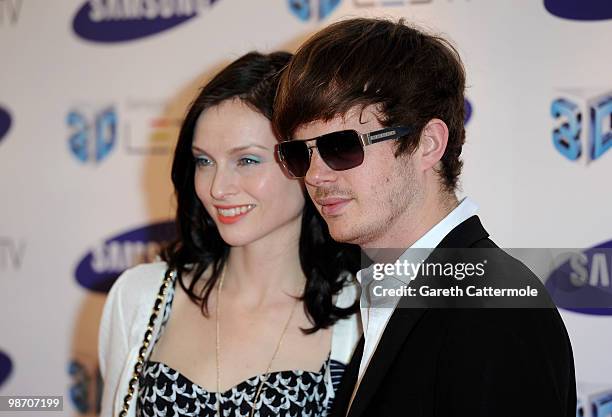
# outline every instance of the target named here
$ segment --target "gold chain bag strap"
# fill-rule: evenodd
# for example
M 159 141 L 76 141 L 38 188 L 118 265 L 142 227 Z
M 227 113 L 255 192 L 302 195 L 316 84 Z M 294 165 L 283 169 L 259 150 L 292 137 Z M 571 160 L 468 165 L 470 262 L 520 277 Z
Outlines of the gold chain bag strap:
M 137 359 L 132 376 L 128 385 L 127 395 L 123 399 L 122 411 L 119 413 L 119 417 L 126 417 L 129 409 L 130 403 L 134 396 L 143 368 L 146 354 L 152 340 L 155 323 L 163 306 L 165 305 L 165 300 L 170 286 L 174 281 L 177 276 L 177 270 L 168 268 L 165 274 L 164 279 L 156 297 L 154 305 L 144 336 L 143 341 L 139 350 Z

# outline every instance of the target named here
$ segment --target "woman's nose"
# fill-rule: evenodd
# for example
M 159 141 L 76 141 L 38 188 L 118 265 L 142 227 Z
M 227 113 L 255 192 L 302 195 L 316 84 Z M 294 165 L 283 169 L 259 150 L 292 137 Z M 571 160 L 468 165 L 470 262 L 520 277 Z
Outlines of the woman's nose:
M 238 188 L 235 179 L 235 175 L 231 172 L 226 169 L 218 168 L 215 173 L 211 187 L 210 192 L 212 197 L 218 200 L 222 200 L 231 195 L 236 194 Z

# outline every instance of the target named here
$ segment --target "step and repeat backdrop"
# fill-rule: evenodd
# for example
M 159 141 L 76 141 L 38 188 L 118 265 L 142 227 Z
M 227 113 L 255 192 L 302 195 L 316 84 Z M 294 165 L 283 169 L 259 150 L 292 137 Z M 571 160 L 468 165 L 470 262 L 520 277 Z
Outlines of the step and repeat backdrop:
M 101 392 L 96 349 L 98 326 L 105 295 L 120 272 L 136 263 L 153 258 L 161 244 L 173 238 L 173 193 L 169 177 L 172 152 L 184 111 L 199 87 L 216 71 L 247 51 L 293 50 L 312 33 L 331 22 L 353 16 L 402 18 L 422 28 L 451 38 L 463 57 L 468 75 L 465 162 L 461 193 L 477 201 L 483 222 L 499 246 L 527 248 L 596 248 L 612 246 L 612 114 L 612 3 L 604 0 L 55 0 L 0 0 L 0 369 L 0 395 L 63 395 L 65 416 L 96 416 Z M 578 415 L 598 417 L 612 414 L 612 257 L 602 256 L 593 264 L 590 254 L 581 265 L 585 284 L 598 290 L 611 307 L 582 311 L 561 310 L 573 343 L 580 399 Z

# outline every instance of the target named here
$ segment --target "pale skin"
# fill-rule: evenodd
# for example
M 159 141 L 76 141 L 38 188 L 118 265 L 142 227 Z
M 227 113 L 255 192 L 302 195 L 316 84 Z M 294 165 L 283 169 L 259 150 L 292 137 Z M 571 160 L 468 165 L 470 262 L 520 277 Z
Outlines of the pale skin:
M 357 244 L 363 249 L 380 248 L 408 248 L 458 205 L 457 197 L 444 189 L 437 171 L 448 142 L 448 128 L 442 120 L 431 119 L 421 133 L 418 147 L 412 155 L 394 157 L 395 143 L 388 141 L 365 147 L 364 161 L 360 166 L 344 171 L 335 171 L 328 167 L 320 157 L 317 150 L 313 150 L 310 167 L 305 178 L 306 185 L 309 193 L 328 225 L 330 233 L 335 240 Z M 340 130 L 353 129 L 362 133 L 374 131 L 382 128 L 373 105 L 363 109 L 356 108 L 327 122 L 318 120 L 299 127 L 295 133 L 294 138 L 307 139 Z M 337 201 L 338 196 L 343 201 L 333 209 L 333 215 L 325 212 L 327 203 Z
M 220 391 L 224 392 L 245 380 L 265 372 L 284 326 L 296 302 L 294 296 L 302 294 L 305 280 L 299 262 L 298 244 L 304 200 L 300 183 L 286 177 L 274 159 L 273 148 L 276 143 L 269 120 L 239 100 L 227 100 L 201 113 L 193 140 L 193 153 L 199 162 L 195 175 L 196 193 L 217 225 L 222 237 L 231 247 L 222 291 L 219 315 L 220 335 Z M 203 317 L 200 309 L 178 285 L 169 321 L 150 359 L 166 364 L 210 392 L 217 392 L 215 350 L 217 287 L 212 291 L 208 304 L 209 317 Z M 303 303 L 298 302 L 271 371 L 296 370 L 318 372 L 329 354 L 331 346 L 331 329 L 325 329 L 307 336 L 299 329 L 313 327 L 305 313 Z M 230 224 L 220 221 L 217 206 L 254 205 L 242 219 Z

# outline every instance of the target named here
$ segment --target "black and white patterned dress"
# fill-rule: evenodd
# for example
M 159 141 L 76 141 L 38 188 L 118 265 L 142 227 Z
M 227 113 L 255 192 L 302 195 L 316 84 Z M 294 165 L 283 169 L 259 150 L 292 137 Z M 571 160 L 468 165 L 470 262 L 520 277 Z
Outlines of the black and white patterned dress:
M 146 361 L 143 369 L 138 391 L 136 415 L 140 417 L 217 416 L 217 400 L 219 400 L 221 416 L 228 417 L 250 416 L 254 399 L 263 375 L 255 376 L 243 381 L 222 393 L 210 392 L 191 381 L 179 372 L 160 362 Z M 310 417 L 327 416 L 333 399 L 345 368 L 344 364 L 328 357 L 318 372 L 311 372 L 295 370 L 272 372 L 263 386 L 253 415 L 260 417 L 277 416 L 299 416 Z M 175 289 L 173 284 L 169 289 L 160 330 L 155 340 L 155 344 L 159 339 L 169 318 Z

